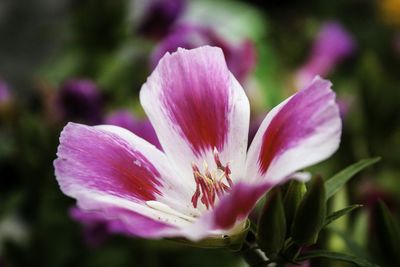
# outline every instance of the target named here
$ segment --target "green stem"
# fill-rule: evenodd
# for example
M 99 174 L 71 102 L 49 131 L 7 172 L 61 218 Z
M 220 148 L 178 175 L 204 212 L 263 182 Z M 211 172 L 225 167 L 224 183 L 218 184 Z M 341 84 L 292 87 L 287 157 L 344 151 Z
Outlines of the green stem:
M 267 266 L 265 263 L 265 257 L 261 251 L 255 246 L 250 243 L 246 240 L 243 244 L 242 248 L 239 252 L 247 264 L 251 267 L 256 267 Z

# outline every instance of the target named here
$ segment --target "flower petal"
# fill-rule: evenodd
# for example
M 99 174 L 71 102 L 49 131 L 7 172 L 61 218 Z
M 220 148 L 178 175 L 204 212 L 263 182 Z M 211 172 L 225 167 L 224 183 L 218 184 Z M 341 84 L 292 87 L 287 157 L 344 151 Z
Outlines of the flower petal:
M 203 165 L 203 159 L 209 164 L 213 164 L 213 152 L 214 148 L 218 149 L 222 161 L 229 161 L 233 179 L 238 176 L 242 176 L 246 150 L 249 121 L 249 105 L 248 100 L 243 90 L 232 74 L 228 71 L 222 49 L 206 46 L 190 50 L 180 49 L 172 54 L 167 54 L 162 58 L 154 71 L 142 88 L 140 95 L 142 105 L 154 127 L 164 151 L 188 178 L 192 179 L 192 162 Z
M 341 127 L 341 122 L 338 107 L 335 101 L 335 95 L 331 88 L 331 83 L 318 77 L 316 77 L 308 86 L 279 105 L 268 114 L 261 125 L 249 149 L 247 160 L 247 177 L 250 182 L 266 182 L 276 184 L 285 180 L 288 176 L 301 169 L 326 159 L 336 151 L 340 143 Z
M 99 126 L 93 127 L 71 123 L 64 128 L 60 138 L 60 145 L 58 149 L 57 158 L 54 163 L 56 176 L 62 191 L 67 195 L 77 199 L 80 209 L 102 212 L 106 214 L 111 213 L 111 217 L 132 223 L 133 218 L 139 222 L 150 220 L 159 221 L 162 223 L 154 225 L 168 225 L 174 228 L 189 224 L 184 215 L 187 211 L 183 203 L 190 203 L 190 197 L 188 187 L 180 181 L 174 180 L 178 176 L 171 168 L 164 154 L 158 150 L 154 146 L 139 138 L 127 130 L 114 126 Z M 148 205 L 152 201 L 159 201 L 173 208 L 180 216 L 155 209 Z
M 100 125 L 95 127 L 96 128 L 112 133 L 125 141 L 132 147 L 143 153 L 148 159 L 152 159 L 154 164 L 163 175 L 161 180 L 162 186 L 162 194 L 157 196 L 156 200 L 161 202 L 184 214 L 189 214 L 192 216 L 198 216 L 198 211 L 194 210 L 190 203 L 191 203 L 191 199 L 195 185 L 190 181 L 179 179 L 182 175 L 171 167 L 173 166 L 163 152 L 157 149 L 151 144 L 133 134 L 129 131 L 112 125 Z
M 214 211 L 214 223 L 216 228 L 221 229 L 227 229 L 242 221 L 247 218 L 250 212 L 254 207 L 256 203 L 262 196 L 265 192 L 269 190 L 272 186 L 268 184 L 253 185 L 244 183 L 237 183 L 233 188 L 232 192 L 228 195 L 221 199 Z

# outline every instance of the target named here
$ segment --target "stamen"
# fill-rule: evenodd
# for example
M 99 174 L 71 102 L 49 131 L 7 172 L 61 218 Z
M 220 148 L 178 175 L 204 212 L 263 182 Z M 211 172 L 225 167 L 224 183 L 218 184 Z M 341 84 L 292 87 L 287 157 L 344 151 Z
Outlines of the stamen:
M 220 159 L 218 151 L 215 147 L 213 153 L 214 155 L 214 160 L 217 167 L 217 170 L 210 171 L 208 164 L 205 160 L 203 163 L 204 170 L 203 174 L 199 169 L 195 163 L 192 163 L 192 167 L 194 178 L 196 185 L 196 189 L 193 195 L 191 200 L 194 208 L 197 208 L 199 197 L 201 202 L 206 208 L 206 209 L 213 208 L 217 197 L 220 198 L 222 197 L 224 193 L 229 192 L 231 187 L 234 185 L 230 177 L 231 171 L 229 167 L 229 164 L 223 165 Z M 227 183 L 226 185 L 223 181 L 224 177 Z

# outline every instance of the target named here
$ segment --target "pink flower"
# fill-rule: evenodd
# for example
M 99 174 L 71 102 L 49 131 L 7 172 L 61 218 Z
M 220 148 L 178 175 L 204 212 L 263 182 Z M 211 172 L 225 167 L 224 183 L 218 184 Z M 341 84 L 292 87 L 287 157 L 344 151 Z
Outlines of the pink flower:
M 171 33 L 158 44 L 151 56 L 151 63 L 154 68 L 157 65 L 160 59 L 168 52 L 174 52 L 179 48 L 191 49 L 206 45 L 216 46 L 222 49 L 229 69 L 240 82 L 243 82 L 254 68 L 256 63 L 256 53 L 254 45 L 250 40 L 244 40 L 238 44 L 234 44 L 224 39 L 216 33 L 213 29 L 208 27 L 186 24 L 177 26 Z
M 157 133 L 163 152 L 125 129 L 109 125 L 89 126 L 69 122 L 61 134 L 55 165 L 55 173 L 61 189 L 65 194 L 76 199 L 80 208 L 97 214 L 105 219 L 118 222 L 119 230 L 132 235 L 151 238 L 182 237 L 195 241 L 207 237 L 220 237 L 234 234 L 243 230 L 247 216 L 263 194 L 271 188 L 284 182 L 295 172 L 329 157 L 339 146 L 341 130 L 341 120 L 330 82 L 317 77 L 305 88 L 270 111 L 262 123 L 247 152 L 247 142 L 249 127 L 249 103 L 243 89 L 228 69 L 221 49 L 206 46 L 191 50 L 180 49 L 175 53 L 165 55 L 142 88 L 140 94 L 141 103 Z
M 299 70 L 297 74 L 296 81 L 298 88 L 302 88 L 312 80 L 317 75 L 325 76 L 339 63 L 354 52 L 355 48 L 355 43 L 351 35 L 337 22 L 327 22 L 322 27 L 314 43 L 310 56 L 304 65 Z

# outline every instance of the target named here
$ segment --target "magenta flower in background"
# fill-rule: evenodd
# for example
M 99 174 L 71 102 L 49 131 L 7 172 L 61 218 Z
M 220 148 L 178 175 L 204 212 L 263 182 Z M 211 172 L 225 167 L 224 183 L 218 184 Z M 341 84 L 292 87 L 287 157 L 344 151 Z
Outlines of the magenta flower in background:
M 159 39 L 163 37 L 170 31 L 172 27 L 185 10 L 186 4 L 185 0 L 150 0 L 146 1 L 146 5 L 144 9 L 143 16 L 138 26 L 137 31 L 138 33 L 152 38 Z
M 354 52 L 355 48 L 355 42 L 352 36 L 344 29 L 342 25 L 337 22 L 327 22 L 322 27 L 313 45 L 310 56 L 306 62 L 298 71 L 296 75 L 296 82 L 297 88 L 301 88 L 308 83 L 317 75 L 325 76 L 339 63 Z
M 102 245 L 106 241 L 110 234 L 115 233 L 124 233 L 124 227 L 119 220 L 105 220 L 104 216 L 103 216 L 98 213 L 94 212 L 90 212 L 82 210 L 77 207 L 72 207 L 69 211 L 70 217 L 84 225 L 83 235 L 87 244 L 91 246 L 96 247 Z
M 104 218 L 100 216 L 96 213 L 86 212 L 82 210 L 77 207 L 72 207 L 69 211 L 70 217 L 84 225 L 84 229 L 83 234 L 85 240 L 88 245 L 95 247 L 99 246 L 105 242 L 112 230 L 110 226 L 119 221 L 110 221 L 104 220 Z
M 71 79 L 64 82 L 58 92 L 56 99 L 56 107 L 58 110 L 62 119 L 68 121 L 74 121 L 83 122 L 92 125 L 101 123 L 102 117 L 102 98 L 99 89 L 93 81 L 84 79 Z
M 205 45 L 209 45 L 219 47 L 222 49 L 229 69 L 240 82 L 243 82 L 254 68 L 256 63 L 256 51 L 253 43 L 249 40 L 245 40 L 238 44 L 231 43 L 225 40 L 220 36 L 211 28 L 202 26 L 188 25 L 179 25 L 164 39 L 160 42 L 154 50 L 151 57 L 151 63 L 154 68 L 161 58 L 168 52 L 174 52 L 179 48 L 191 49 Z
M 339 97 L 337 100 L 337 104 L 339 108 L 340 115 L 343 121 L 344 120 L 345 120 L 351 111 L 352 107 L 353 101 L 351 98 L 345 97 Z
M 12 97 L 8 86 L 6 82 L 2 80 L 0 80 L 0 105 L 9 103 Z
M 358 194 L 359 192 L 360 203 L 364 205 L 371 210 L 373 210 L 380 200 L 384 201 L 384 203 L 390 207 L 390 208 L 394 206 L 394 199 L 390 193 L 385 190 L 377 184 L 372 182 L 369 180 L 365 179 L 365 180 L 359 187 Z
M 113 112 L 106 117 L 105 122 L 106 124 L 115 125 L 126 129 L 154 145 L 161 150 L 161 145 L 158 140 L 156 133 L 153 127 L 148 119 L 144 119 L 140 120 L 137 118 L 135 118 L 132 112 L 125 110 L 119 110 Z
M 89 126 L 73 123 L 67 124 L 61 135 L 56 159 L 54 163 L 56 176 L 62 191 L 67 195 L 76 199 L 80 209 L 94 213 L 103 218 L 117 223 L 120 231 L 131 235 L 150 238 L 183 237 L 194 241 L 207 237 L 220 237 L 242 232 L 247 217 L 260 197 L 271 188 L 286 181 L 294 172 L 328 158 L 339 146 L 341 130 L 341 120 L 330 82 L 317 77 L 302 90 L 271 110 L 262 123 L 248 151 L 247 142 L 249 127 L 249 103 L 243 89 L 228 69 L 221 49 L 207 46 L 191 50 L 180 49 L 175 53 L 165 55 L 141 89 L 140 96 L 141 103 L 155 130 L 162 146 L 163 152 L 126 129 L 111 125 Z

